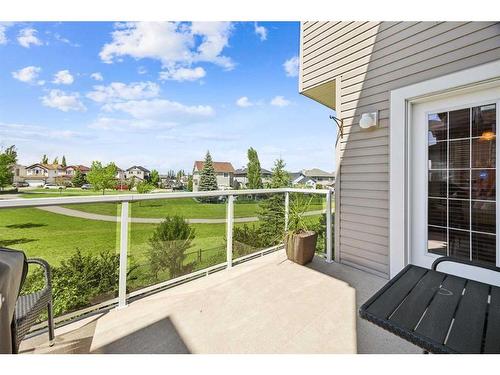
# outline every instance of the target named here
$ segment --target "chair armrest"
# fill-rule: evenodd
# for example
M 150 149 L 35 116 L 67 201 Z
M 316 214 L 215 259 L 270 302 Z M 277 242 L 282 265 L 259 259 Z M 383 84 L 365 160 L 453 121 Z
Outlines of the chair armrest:
M 446 256 L 444 256 L 437 259 L 433 262 L 431 266 L 432 270 L 437 270 L 437 267 L 440 263 L 445 262 L 452 262 L 467 265 L 481 268 L 486 269 L 493 271 L 500 272 L 500 268 L 491 265 L 474 263 L 468 260 L 464 260 Z
M 48 262 L 42 259 L 38 258 L 30 258 L 26 260 L 28 264 L 36 264 L 42 267 L 44 271 L 45 278 L 46 284 L 46 288 L 52 289 L 51 288 L 51 280 L 52 282 L 51 270 L 50 266 Z

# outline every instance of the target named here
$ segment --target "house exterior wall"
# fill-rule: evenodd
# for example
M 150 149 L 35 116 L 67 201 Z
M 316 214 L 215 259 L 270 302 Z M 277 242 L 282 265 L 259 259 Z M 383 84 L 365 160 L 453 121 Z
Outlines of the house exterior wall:
M 219 191 L 220 190 L 226 190 L 231 189 L 233 182 L 233 173 L 225 172 L 227 173 L 217 172 L 216 175 L 217 183 Z M 193 190 L 194 192 L 199 191 L 199 185 L 201 176 L 199 171 L 195 170 L 193 173 Z
M 336 150 L 337 171 L 336 182 L 336 253 L 342 262 L 385 277 L 389 274 L 389 140 L 390 112 L 389 102 L 391 90 L 500 59 L 500 24 L 495 22 L 302 22 L 301 27 L 299 89 L 301 93 L 335 80 L 335 110 L 344 123 L 344 137 L 338 142 Z M 378 111 L 379 125 L 376 129 L 362 131 L 358 124 L 361 114 Z

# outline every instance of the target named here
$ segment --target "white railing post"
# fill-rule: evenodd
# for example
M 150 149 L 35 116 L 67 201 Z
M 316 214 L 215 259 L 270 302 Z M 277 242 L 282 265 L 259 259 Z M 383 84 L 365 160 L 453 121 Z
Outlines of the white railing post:
M 120 237 L 119 280 L 118 308 L 119 309 L 126 307 L 126 290 L 127 268 L 128 235 L 129 211 L 129 201 L 121 202 L 120 230 Z
M 326 261 L 329 263 L 333 262 L 332 236 L 332 193 L 330 189 L 326 195 L 326 243 L 327 241 L 326 248 Z
M 289 192 L 286 192 L 285 195 L 285 232 L 289 231 L 288 230 L 289 222 Z
M 234 195 L 229 195 L 228 198 L 227 211 L 226 215 L 227 227 L 226 233 L 227 243 L 226 251 L 227 253 L 226 258 L 227 256 L 227 267 L 228 269 L 232 267 L 233 253 L 233 236 L 234 214 Z

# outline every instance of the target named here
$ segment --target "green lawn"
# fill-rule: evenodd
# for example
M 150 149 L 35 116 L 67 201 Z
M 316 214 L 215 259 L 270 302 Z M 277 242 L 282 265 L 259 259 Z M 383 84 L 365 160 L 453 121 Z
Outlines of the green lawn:
M 38 188 L 36 189 L 29 189 L 23 190 L 18 193 L 21 198 L 44 198 L 57 197 L 80 196 L 103 195 L 99 192 L 88 190 L 83 190 L 79 188 L 68 188 L 60 191 L 56 190 Z M 128 191 L 106 190 L 106 195 L 129 194 L 137 194 L 136 192 Z

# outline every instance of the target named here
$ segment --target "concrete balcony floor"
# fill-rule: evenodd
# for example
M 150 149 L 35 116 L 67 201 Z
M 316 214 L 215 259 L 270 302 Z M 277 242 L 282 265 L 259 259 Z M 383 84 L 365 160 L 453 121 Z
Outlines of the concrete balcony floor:
M 300 266 L 287 260 L 282 250 L 234 267 L 132 302 L 126 308 L 93 315 L 56 329 L 56 344 L 49 348 L 46 333 L 25 340 L 20 347 L 20 353 L 275 353 L 421 353 L 420 349 L 365 321 L 360 320 L 357 313 L 358 307 L 383 285 L 387 280 L 341 264 L 327 264 L 322 258 L 317 258 L 307 267 Z

